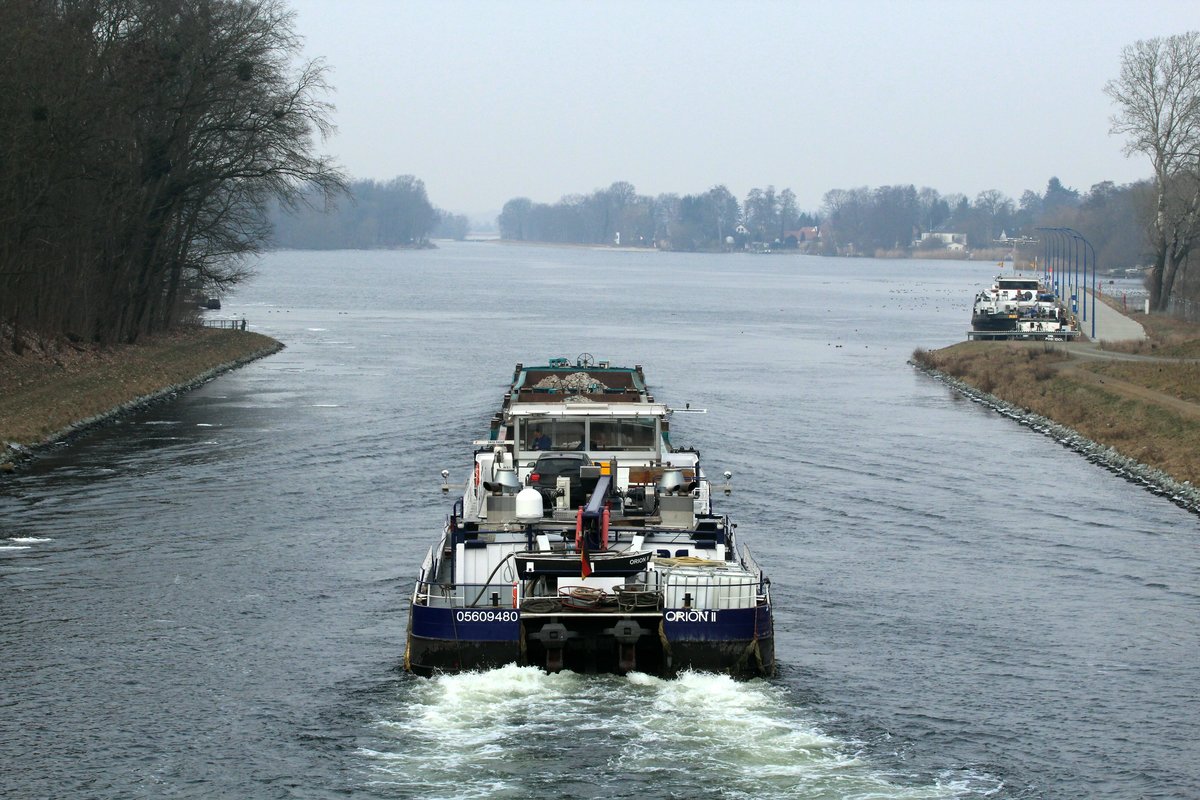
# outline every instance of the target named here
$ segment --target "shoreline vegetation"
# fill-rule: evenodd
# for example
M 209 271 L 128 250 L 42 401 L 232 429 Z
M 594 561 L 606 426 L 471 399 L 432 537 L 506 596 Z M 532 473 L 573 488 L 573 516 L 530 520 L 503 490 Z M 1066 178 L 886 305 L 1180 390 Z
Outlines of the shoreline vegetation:
M 1021 424 L 1053 438 L 1081 455 L 1193 512 L 1200 513 L 1200 464 L 1195 454 L 1200 451 L 1200 326 L 1160 315 L 1135 315 L 1149 336 L 1146 342 L 1099 342 L 1063 343 L 966 341 L 933 351 L 914 350 L 910 363 L 958 391 L 968 399 L 990 407 Z
M 564 242 L 495 238 L 489 239 L 465 240 L 479 243 L 516 246 L 600 250 L 619 252 L 661 252 L 750 255 L 814 256 L 824 258 L 845 258 L 889 260 L 897 259 L 971 262 L 998 267 L 1012 268 L 1012 261 L 1005 263 L 1014 253 L 1014 247 L 998 247 L 964 251 L 942 249 L 938 250 L 879 250 L 872 254 L 838 255 L 825 254 L 799 248 L 779 248 L 766 250 L 738 249 L 725 246 L 688 251 L 678 251 L 652 245 L 622 245 L 606 243 Z M 1018 253 L 1017 269 L 1035 269 L 1035 256 Z
M 47 447 L 69 439 L 86 430 L 174 394 L 194 388 L 220 374 L 281 350 L 285 345 L 269 337 L 254 332 L 186 326 L 175 331 L 144 337 L 136 344 L 101 347 L 42 342 L 28 345 L 21 356 L 5 350 L 0 356 L 0 471 L 12 471 L 17 463 L 32 458 Z

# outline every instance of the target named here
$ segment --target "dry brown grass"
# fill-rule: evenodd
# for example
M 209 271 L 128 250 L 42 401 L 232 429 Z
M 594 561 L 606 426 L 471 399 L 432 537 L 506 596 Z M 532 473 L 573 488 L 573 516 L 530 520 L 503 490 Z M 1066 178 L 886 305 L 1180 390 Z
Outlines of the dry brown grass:
M 210 370 L 279 348 L 279 342 L 252 332 L 192 328 L 148 339 L 135 345 L 101 348 L 41 343 L 18 356 L 9 351 L 0 352 L 0 441 L 33 446 L 78 422 L 109 412 L 129 402 L 176 385 L 189 383 Z
M 1108 296 L 1101 296 L 1101 300 L 1113 308 L 1127 314 L 1141 324 L 1149 337 L 1142 341 L 1100 342 L 1101 349 L 1115 352 L 1181 358 L 1200 358 L 1200 324 L 1190 322 L 1163 314 L 1147 314 L 1123 309 L 1118 301 Z
M 1002 386 L 1012 398 L 1005 396 L 1005 400 L 1022 405 L 1034 398 L 1045 395 L 1045 382 L 1055 376 L 1054 365 L 1066 361 L 1069 357 L 1064 351 L 1038 343 L 1026 342 L 993 342 L 979 341 L 963 343 L 931 353 L 934 367 L 988 393 L 996 393 Z
M 1161 469 L 1181 481 L 1200 482 L 1200 409 L 1154 397 L 1155 391 L 1191 403 L 1200 403 L 1200 366 L 1187 364 L 1114 362 L 1075 367 L 1066 349 L 1030 343 L 965 342 L 928 354 L 932 366 L 1003 400 L 1070 427 L 1094 441 L 1105 444 L 1142 463 Z
M 1136 384 L 1193 403 L 1200 403 L 1200 363 L 1163 361 L 1143 362 L 1112 361 L 1092 363 L 1080 366 L 1099 375 Z

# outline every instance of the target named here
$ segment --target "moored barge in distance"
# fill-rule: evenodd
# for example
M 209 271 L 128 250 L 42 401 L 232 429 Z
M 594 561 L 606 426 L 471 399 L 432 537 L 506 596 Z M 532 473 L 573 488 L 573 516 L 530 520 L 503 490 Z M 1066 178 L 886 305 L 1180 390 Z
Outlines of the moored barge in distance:
M 773 675 L 775 664 L 770 582 L 746 548 L 739 548 L 733 521 L 712 509 L 713 488 L 696 450 L 672 445 L 669 429 L 671 410 L 648 392 L 642 367 L 617 367 L 583 354 L 573 363 L 561 358 L 533 368 L 518 363 L 500 411 L 493 417 L 488 438 L 477 442 L 472 470 L 440 536 L 423 561 L 411 600 L 405 668 L 419 675 L 482 669 L 511 663 L 587 673 L 643 672 L 668 677 L 688 669 L 751 677 Z
M 1037 339 L 1065 341 L 1073 340 L 1079 333 L 1058 298 L 1035 277 L 1014 276 L 1010 277 L 997 276 L 993 285 L 976 296 L 972 311 L 972 326 L 967 339 Z

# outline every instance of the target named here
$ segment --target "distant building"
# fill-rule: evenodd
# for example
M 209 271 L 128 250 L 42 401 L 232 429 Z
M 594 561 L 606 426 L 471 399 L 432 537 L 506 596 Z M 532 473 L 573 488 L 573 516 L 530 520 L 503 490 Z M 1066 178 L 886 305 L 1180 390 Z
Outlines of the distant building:
M 967 247 L 966 235 L 962 233 L 944 232 L 923 232 L 919 240 L 913 243 L 913 247 L 918 247 L 932 239 L 940 241 L 946 249 L 957 251 L 965 251 Z
M 798 229 L 784 232 L 782 240 L 783 245 L 790 248 L 803 247 L 807 244 L 818 242 L 820 237 L 820 231 L 818 227 L 813 226 L 811 227 L 802 227 Z

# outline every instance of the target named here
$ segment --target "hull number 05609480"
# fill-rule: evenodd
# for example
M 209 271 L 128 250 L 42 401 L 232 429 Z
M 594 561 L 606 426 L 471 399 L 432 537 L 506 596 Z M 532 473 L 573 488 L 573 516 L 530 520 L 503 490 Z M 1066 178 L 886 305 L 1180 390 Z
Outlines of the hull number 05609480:
M 461 610 L 456 612 L 456 621 L 461 623 L 472 622 L 483 622 L 487 623 L 498 622 L 509 623 L 518 621 L 518 612 L 514 610 L 483 610 L 467 611 Z

